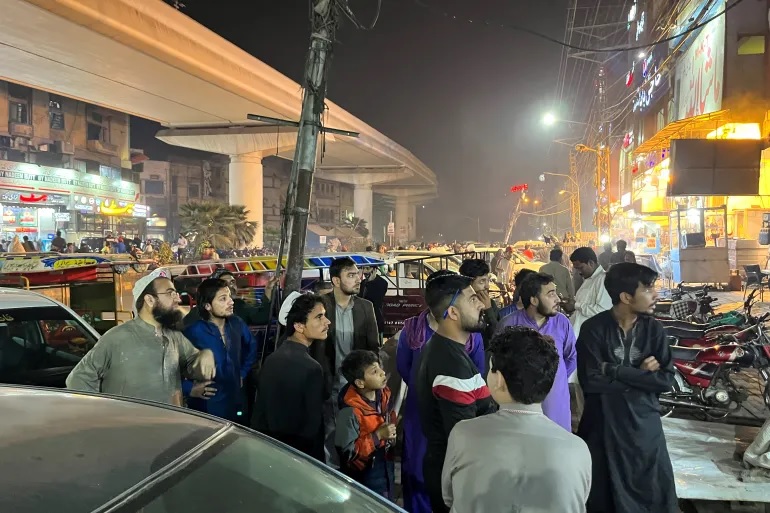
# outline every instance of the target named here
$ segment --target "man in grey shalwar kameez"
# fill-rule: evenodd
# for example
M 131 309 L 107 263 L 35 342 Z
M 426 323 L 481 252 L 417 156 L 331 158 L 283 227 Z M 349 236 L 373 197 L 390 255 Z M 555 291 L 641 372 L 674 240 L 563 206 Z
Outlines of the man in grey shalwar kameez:
M 456 424 L 450 435 L 442 476 L 443 501 L 456 513 L 498 513 L 502 512 L 533 513 L 557 512 L 562 513 L 584 513 L 591 486 L 591 457 L 587 446 L 581 439 L 565 430 L 543 414 L 541 404 L 551 389 L 559 363 L 559 356 L 552 340 L 529 327 L 508 327 L 491 340 L 489 371 L 487 381 L 492 397 L 501 406 L 498 412 Z
M 137 281 L 134 292 L 137 317 L 113 328 L 106 333 L 72 371 L 65 382 L 68 389 L 111 394 L 182 406 L 183 400 L 181 387 L 182 377 L 204 381 L 213 379 L 215 371 L 214 357 L 210 350 L 198 351 L 178 329 L 184 314 L 178 309 L 179 297 L 167 270 L 159 269 Z

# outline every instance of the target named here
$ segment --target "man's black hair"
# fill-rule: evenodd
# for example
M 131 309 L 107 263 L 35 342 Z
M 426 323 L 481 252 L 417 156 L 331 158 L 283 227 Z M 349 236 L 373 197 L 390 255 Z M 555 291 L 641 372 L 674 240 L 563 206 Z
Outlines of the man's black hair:
M 344 359 L 341 364 L 340 371 L 350 385 L 354 386 L 355 380 L 359 379 L 363 380 L 367 369 L 372 365 L 379 362 L 379 358 L 374 352 L 366 350 L 352 350 Z
M 553 276 L 545 273 L 536 272 L 534 273 L 528 274 L 521 284 L 517 289 L 524 308 L 528 308 L 531 304 L 533 298 L 539 295 L 543 286 L 547 285 L 554 282 Z
M 653 287 L 658 277 L 658 273 L 646 266 L 635 263 L 622 262 L 611 266 L 605 277 L 604 285 L 614 305 L 621 303 L 620 295 L 624 292 L 633 296 L 640 285 L 647 287 Z
M 435 271 L 428 276 L 426 280 L 426 284 L 430 282 L 435 279 L 445 276 L 455 276 L 459 273 L 449 270 L 445 269 L 442 269 Z
M 559 364 L 559 356 L 552 338 L 543 335 L 531 328 L 518 326 L 506 328 L 491 339 L 489 351 L 492 371 L 500 373 L 505 381 L 510 395 L 516 402 L 527 405 L 541 403 L 551 390 Z
M 295 332 L 294 323 L 306 324 L 308 321 L 308 317 L 317 304 L 323 304 L 323 300 L 322 296 L 315 294 L 304 294 L 296 298 L 287 316 L 286 329 L 287 327 L 286 336 L 292 336 Z
M 536 273 L 536 271 L 529 269 L 524 268 L 517 272 L 514 277 L 514 284 L 516 289 L 518 289 L 526 278 L 530 275 Z
M 453 297 L 460 295 L 462 291 L 471 286 L 473 279 L 463 276 L 453 274 L 439 277 L 429 281 L 426 285 L 425 297 L 428 308 L 435 319 L 440 322 L 443 318 L 445 312 L 448 308 Z
M 578 247 L 570 256 L 570 262 L 579 262 L 585 264 L 591 263 L 598 264 L 598 259 L 596 254 L 592 248 L 588 247 Z
M 313 291 L 315 294 L 319 294 L 324 290 L 328 289 L 333 288 L 333 284 L 330 282 L 325 281 L 321 279 L 316 281 L 313 286 Z
M 490 267 L 483 259 L 466 259 L 459 268 L 459 273 L 464 276 L 469 277 L 473 279 L 484 276 L 488 276 L 490 272 Z
M 229 290 L 228 283 L 220 278 L 208 278 L 199 284 L 197 291 L 197 307 L 200 318 L 204 320 L 209 320 L 211 317 L 211 312 L 204 307 L 211 304 L 220 290 L 225 289 Z
M 621 239 L 616 242 L 616 246 L 619 251 L 625 251 L 627 247 L 627 243 L 626 241 Z
M 550 251 L 549 257 L 550 261 L 552 261 L 561 262 L 561 261 L 563 257 L 563 252 L 561 249 L 555 248 Z
M 344 257 L 340 258 L 337 258 L 333 260 L 329 268 L 329 274 L 330 278 L 340 278 L 343 271 L 345 269 L 356 266 L 356 263 L 349 257 Z

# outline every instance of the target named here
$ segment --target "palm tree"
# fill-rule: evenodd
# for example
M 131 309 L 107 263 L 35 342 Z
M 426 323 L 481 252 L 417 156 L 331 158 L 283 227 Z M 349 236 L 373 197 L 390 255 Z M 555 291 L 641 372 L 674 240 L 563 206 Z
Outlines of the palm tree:
M 230 249 L 250 245 L 256 233 L 257 223 L 248 221 L 249 211 L 242 205 L 230 205 L 213 202 L 195 202 L 186 204 L 180 206 L 180 219 L 183 232 L 191 234 L 196 247 L 200 247 L 202 243 L 207 242 L 216 248 L 223 249 Z

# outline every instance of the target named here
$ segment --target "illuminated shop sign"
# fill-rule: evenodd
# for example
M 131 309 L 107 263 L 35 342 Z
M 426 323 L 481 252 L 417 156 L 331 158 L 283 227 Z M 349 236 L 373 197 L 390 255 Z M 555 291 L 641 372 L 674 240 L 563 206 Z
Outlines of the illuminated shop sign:
M 0 178 L 4 185 L 30 189 L 35 195 L 46 194 L 52 192 L 108 195 L 123 201 L 136 201 L 139 192 L 137 184 L 115 179 L 85 173 L 72 169 L 56 168 L 27 163 L 23 163 L 0 160 Z
M 90 196 L 75 195 L 73 199 L 73 209 L 85 213 L 96 213 L 110 216 L 129 217 L 137 217 L 146 218 L 149 213 L 149 207 L 131 202 L 121 201 L 109 198 L 102 198 Z
M 0 202 L 7 203 L 32 204 L 39 205 L 66 205 L 70 201 L 67 195 L 30 192 L 22 192 L 5 189 L 0 189 Z

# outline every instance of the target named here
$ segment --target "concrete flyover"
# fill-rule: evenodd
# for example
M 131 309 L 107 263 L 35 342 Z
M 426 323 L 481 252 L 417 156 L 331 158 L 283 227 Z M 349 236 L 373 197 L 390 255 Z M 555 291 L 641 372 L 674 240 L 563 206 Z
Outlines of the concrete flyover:
M 259 224 L 257 243 L 262 244 L 263 195 L 262 156 L 277 155 L 292 159 L 297 129 L 262 124 L 247 120 L 247 113 L 288 120 L 300 118 L 301 86 L 160 0 L 0 0 L 0 78 L 160 122 L 165 127 L 156 136 L 169 144 L 230 155 L 230 202 L 245 205 Z M 373 191 L 395 197 L 396 238 L 400 241 L 413 237 L 415 205 L 437 196 L 437 180 L 433 172 L 410 152 L 330 101 L 326 126 L 360 133 L 359 139 L 326 134 L 325 153 L 319 167 L 319 176 L 354 185 L 354 213 L 372 223 Z

